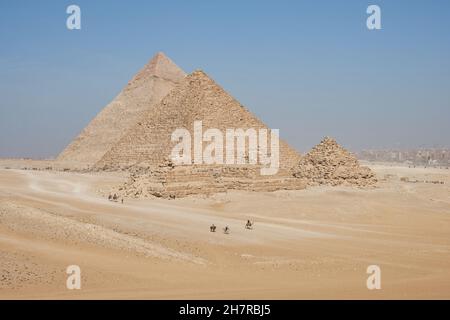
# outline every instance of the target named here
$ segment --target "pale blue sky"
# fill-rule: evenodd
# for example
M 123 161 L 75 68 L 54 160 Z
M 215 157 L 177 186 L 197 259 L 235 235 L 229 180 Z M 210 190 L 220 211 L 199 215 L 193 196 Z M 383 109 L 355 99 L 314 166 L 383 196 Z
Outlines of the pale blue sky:
M 205 1 L 110 1 L 102 0 L 46 1 L 0 0 L 0 157 L 49 157 L 57 155 L 103 107 L 115 97 L 137 71 L 158 51 L 163 51 L 187 72 L 202 68 L 230 93 L 273 128 L 279 128 L 281 136 L 304 153 L 326 135 L 334 136 L 345 146 L 355 151 L 365 148 L 432 146 L 450 146 L 450 2 L 445 0 L 425 1 L 366 1 L 362 0 L 344 1 Z M 69 31 L 66 27 L 66 6 L 77 3 L 82 9 L 82 31 Z M 382 31 L 369 31 L 366 27 L 366 9 L 369 4 L 378 4 L 382 11 Z

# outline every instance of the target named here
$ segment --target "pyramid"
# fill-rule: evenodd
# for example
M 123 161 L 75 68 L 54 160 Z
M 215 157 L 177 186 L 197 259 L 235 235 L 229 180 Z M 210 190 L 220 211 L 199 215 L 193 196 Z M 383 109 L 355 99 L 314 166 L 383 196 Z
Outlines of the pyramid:
M 216 128 L 224 132 L 229 128 L 255 129 L 256 130 L 268 127 L 217 84 L 202 71 L 196 71 L 189 75 L 153 108 L 147 111 L 132 129 L 121 138 L 119 142 L 108 151 L 96 165 L 97 169 L 112 170 L 127 168 L 134 166 L 148 167 L 161 164 L 169 157 L 174 144 L 171 140 L 171 135 L 177 128 L 187 128 L 193 137 L 193 127 L 194 121 L 202 121 L 204 131 L 210 128 Z M 285 142 L 280 140 L 279 146 L 280 162 L 280 169 L 290 169 L 300 160 L 300 155 Z
M 284 171 L 272 176 L 264 176 L 260 175 L 259 166 L 231 165 L 204 165 L 176 166 L 167 161 L 166 162 L 147 170 L 143 173 L 141 168 L 140 172 L 132 172 L 129 179 L 122 185 L 118 186 L 112 190 L 111 194 L 115 193 L 121 197 L 132 198 L 154 197 L 169 198 L 176 198 L 194 195 L 208 196 L 216 193 L 225 192 L 229 190 L 237 190 L 259 192 L 269 192 L 281 190 L 299 190 L 307 188 L 304 180 L 296 178 Z
M 157 53 L 142 70 L 138 72 L 114 100 L 105 107 L 60 154 L 57 158 L 58 161 L 70 162 L 80 164 L 93 165 L 101 159 L 122 137 L 141 118 L 143 113 L 157 103 L 165 96 L 179 83 L 184 79 L 186 74 L 166 56 L 162 53 Z
M 194 137 L 193 122 L 202 120 L 203 132 L 211 127 L 225 132 L 229 128 L 256 129 L 268 129 L 266 125 L 262 122 L 217 84 L 202 71 L 196 71 L 189 75 L 153 108 L 147 111 L 134 127 L 129 130 L 112 149 L 107 152 L 94 167 L 99 170 L 129 170 L 131 174 L 130 180 L 114 191 L 122 196 L 140 197 L 153 196 L 169 198 L 200 194 L 211 194 L 232 189 L 256 191 L 273 191 L 283 189 L 302 189 L 306 186 L 301 180 L 292 176 L 290 169 L 300 161 L 300 155 L 285 142 L 280 139 L 279 146 L 279 160 L 280 168 L 277 174 L 269 176 L 260 175 L 260 165 L 238 164 L 231 165 L 207 164 L 191 164 L 175 166 L 169 159 L 174 144 L 171 140 L 172 132 L 180 128 L 186 128 Z
M 360 166 L 356 157 L 338 144 L 335 140 L 329 137 L 325 137 L 324 139 L 302 158 L 298 165 L 294 170 L 294 176 L 301 179 L 308 181 L 308 185 L 345 185 L 368 186 L 375 184 L 377 181 L 373 172 L 367 167 Z

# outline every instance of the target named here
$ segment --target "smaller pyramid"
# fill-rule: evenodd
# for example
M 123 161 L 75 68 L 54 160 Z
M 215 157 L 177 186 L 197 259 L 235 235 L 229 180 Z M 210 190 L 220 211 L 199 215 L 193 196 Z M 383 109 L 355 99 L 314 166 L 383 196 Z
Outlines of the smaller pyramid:
M 298 178 L 307 180 L 309 185 L 333 185 L 331 186 L 342 185 L 369 186 L 376 183 L 375 174 L 367 167 L 360 166 L 359 162 L 355 156 L 337 143 L 335 140 L 329 137 L 326 137 L 301 159 L 298 165 L 294 170 L 294 176 Z

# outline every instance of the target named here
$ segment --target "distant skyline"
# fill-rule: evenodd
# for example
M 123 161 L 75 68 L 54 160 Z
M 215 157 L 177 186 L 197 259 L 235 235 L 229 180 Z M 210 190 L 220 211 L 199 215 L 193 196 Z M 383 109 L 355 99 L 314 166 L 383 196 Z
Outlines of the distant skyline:
M 272 128 L 280 128 L 280 135 L 303 154 L 326 136 L 331 136 L 349 150 L 430 147 L 450 147 L 450 1 L 367 1 L 361 0 L 339 1 L 129 1 L 63 1 L 59 0 L 27 1 L 0 1 L 0 157 L 22 157 L 45 158 L 55 157 L 89 122 L 104 107 L 115 98 L 127 83 L 157 51 L 162 51 L 186 72 L 202 69 L 228 92 Z M 366 8 L 372 4 L 381 6 L 382 30 L 369 31 L 366 26 Z M 81 7 L 82 30 L 67 30 L 66 25 L 66 9 L 71 3 Z

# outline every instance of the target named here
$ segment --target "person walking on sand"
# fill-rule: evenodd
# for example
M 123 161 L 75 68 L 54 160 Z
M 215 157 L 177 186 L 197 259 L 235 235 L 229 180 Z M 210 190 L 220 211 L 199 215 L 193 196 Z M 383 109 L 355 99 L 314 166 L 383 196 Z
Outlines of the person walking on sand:
M 226 226 L 223 230 L 225 234 L 228 234 L 230 230 L 228 226 Z
M 124 199 L 122 197 L 121 199 L 121 203 L 123 204 L 124 203 Z
M 216 228 L 216 227 L 213 223 L 210 227 L 210 232 L 215 232 Z

